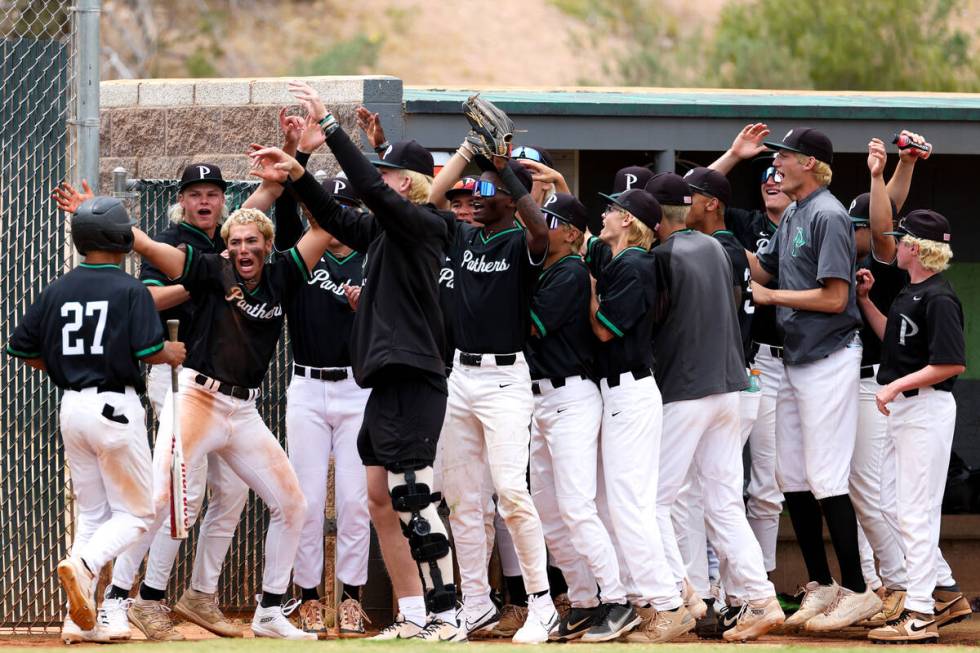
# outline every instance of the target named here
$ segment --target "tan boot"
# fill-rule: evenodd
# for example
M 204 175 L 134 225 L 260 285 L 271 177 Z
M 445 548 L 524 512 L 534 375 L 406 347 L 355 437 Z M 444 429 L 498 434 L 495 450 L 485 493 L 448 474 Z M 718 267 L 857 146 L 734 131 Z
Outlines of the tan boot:
M 696 621 L 687 609 L 683 605 L 673 610 L 657 611 L 652 606 L 646 607 L 637 607 L 636 610 L 642 620 L 639 626 L 626 636 L 627 642 L 646 643 L 661 643 L 671 641 L 689 632 L 694 628 Z
M 170 616 L 170 608 L 161 601 L 147 600 L 137 597 L 127 611 L 130 622 L 138 628 L 145 635 L 148 640 L 159 641 L 180 641 L 186 638 L 176 630 Z
M 236 638 L 243 637 L 243 627 L 229 621 L 219 609 L 216 594 L 208 594 L 187 588 L 174 606 L 174 612 L 184 620 L 194 623 L 211 632 L 222 637 Z
M 566 592 L 554 597 L 553 601 L 560 618 L 565 619 L 571 608 L 570 600 Z
M 315 633 L 319 639 L 323 639 L 327 637 L 328 631 L 324 621 L 324 616 L 325 608 L 319 600 L 311 599 L 303 602 L 298 609 L 299 617 L 299 628 L 305 632 Z
M 937 628 L 946 626 L 967 619 L 972 613 L 972 609 L 968 600 L 958 591 L 950 591 L 936 590 L 933 592 L 935 620 Z
M 870 631 L 867 637 L 873 642 L 902 644 L 903 643 L 923 643 L 938 642 L 939 634 L 934 616 L 916 612 L 904 610 L 899 618 L 890 622 L 884 626 Z
M 492 636 L 511 638 L 524 624 L 527 618 L 528 612 L 528 608 L 524 606 L 518 606 L 507 604 L 502 608 L 500 620 L 497 625 L 490 631 Z
M 339 607 L 339 620 L 338 633 L 340 638 L 358 638 L 366 636 L 365 621 L 370 622 L 360 602 L 352 598 L 348 598 L 341 603 Z
M 894 590 L 886 589 L 882 598 L 883 606 L 880 611 L 868 619 L 858 623 L 857 625 L 872 628 L 877 628 L 883 626 L 888 622 L 898 618 L 903 610 L 906 592 L 903 590 Z

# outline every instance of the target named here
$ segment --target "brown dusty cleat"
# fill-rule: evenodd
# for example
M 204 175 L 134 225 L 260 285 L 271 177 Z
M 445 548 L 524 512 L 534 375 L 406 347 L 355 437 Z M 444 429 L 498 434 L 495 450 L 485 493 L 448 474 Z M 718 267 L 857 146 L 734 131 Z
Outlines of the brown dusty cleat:
M 303 602 L 298 609 L 299 621 L 299 628 L 305 632 L 317 634 L 318 639 L 325 639 L 328 635 L 328 631 L 323 618 L 325 609 L 322 603 L 318 600 L 311 599 Z
M 130 622 L 144 634 L 148 640 L 157 641 L 181 641 L 186 638 L 176 630 L 170 616 L 170 608 L 161 601 L 146 600 L 136 597 L 127 612 Z
M 696 621 L 684 605 L 673 610 L 665 611 L 657 611 L 652 607 L 636 607 L 636 611 L 641 617 L 641 624 L 625 636 L 628 642 L 643 643 L 662 643 L 671 641 L 689 632 L 695 627 Z
M 972 613 L 972 609 L 968 600 L 958 591 L 935 590 L 933 593 L 935 618 L 937 629 L 969 618 Z
M 338 634 L 340 638 L 357 638 L 366 637 L 366 632 L 364 622 L 372 623 L 364 611 L 360 602 L 352 598 L 348 598 L 340 604 L 338 613 L 339 615 Z
M 69 557 L 58 563 L 57 572 L 61 584 L 67 596 L 69 605 L 69 614 L 73 622 L 83 631 L 90 631 L 96 628 L 96 618 L 97 614 L 93 588 L 94 577 L 79 557 Z
M 908 610 L 904 610 L 899 618 L 892 621 L 881 627 L 869 632 L 868 637 L 873 643 L 884 644 L 921 644 L 939 642 L 939 633 L 934 616 Z
M 512 638 L 517 631 L 523 626 L 527 618 L 528 610 L 527 606 L 518 606 L 507 604 L 502 608 L 500 620 L 489 633 L 494 637 L 501 637 Z
M 777 598 L 774 596 L 770 598 L 750 602 L 742 608 L 735 626 L 723 632 L 723 638 L 727 641 L 738 641 L 742 642 L 757 639 L 785 621 L 785 616 Z
M 897 619 L 903 611 L 906 592 L 903 590 L 892 590 L 886 589 L 883 597 L 882 595 L 883 606 L 880 611 L 868 619 L 856 624 L 863 627 L 876 628 L 883 626 L 890 621 Z
M 707 613 L 707 605 L 686 578 L 683 584 L 682 597 L 685 606 L 690 614 L 695 620 L 703 618 Z
M 219 609 L 216 594 L 208 594 L 187 588 L 174 606 L 173 611 L 184 620 L 194 623 L 211 632 L 222 637 L 233 638 L 243 637 L 243 627 L 230 622 Z
M 572 607 L 567 593 L 562 593 L 553 598 L 554 605 L 558 614 L 561 619 L 564 619 Z

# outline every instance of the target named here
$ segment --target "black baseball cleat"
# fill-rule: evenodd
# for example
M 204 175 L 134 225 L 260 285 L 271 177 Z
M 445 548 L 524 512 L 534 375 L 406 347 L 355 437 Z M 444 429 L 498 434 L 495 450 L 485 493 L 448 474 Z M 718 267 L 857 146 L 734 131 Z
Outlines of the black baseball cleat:
M 641 623 L 641 618 L 632 605 L 628 604 L 609 603 L 601 605 L 599 609 L 602 616 L 582 637 L 582 642 L 602 642 L 614 640 L 626 634 Z
M 742 606 L 724 606 L 717 611 L 717 619 L 718 637 L 722 638 L 725 632 L 735 627 L 737 624 L 743 608 Z
M 568 642 L 579 638 L 586 634 L 592 627 L 602 621 L 605 606 L 601 605 L 593 608 L 582 608 L 572 607 L 554 630 L 550 634 L 549 641 Z
M 704 616 L 696 620 L 694 631 L 697 636 L 701 639 L 719 639 L 723 636 L 719 626 L 719 619 L 714 607 L 715 600 L 710 598 L 704 600 L 707 608 Z

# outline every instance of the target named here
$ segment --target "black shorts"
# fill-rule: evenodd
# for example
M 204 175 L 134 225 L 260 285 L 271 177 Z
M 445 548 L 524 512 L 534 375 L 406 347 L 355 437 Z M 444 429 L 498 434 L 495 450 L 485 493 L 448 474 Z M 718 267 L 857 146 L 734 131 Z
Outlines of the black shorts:
M 390 471 L 399 472 L 427 467 L 433 464 L 438 440 L 444 420 L 447 401 L 446 378 L 417 370 L 410 369 L 390 373 L 375 382 L 366 405 L 364 417 L 357 441 L 358 451 L 365 466 L 381 466 Z

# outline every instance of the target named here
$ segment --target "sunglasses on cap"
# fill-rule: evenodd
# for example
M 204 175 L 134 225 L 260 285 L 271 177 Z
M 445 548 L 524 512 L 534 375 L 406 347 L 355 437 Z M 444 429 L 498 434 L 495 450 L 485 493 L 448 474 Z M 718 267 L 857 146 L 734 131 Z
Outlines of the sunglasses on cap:
M 502 188 L 498 188 L 496 184 L 490 181 L 480 179 L 476 183 L 474 189 L 474 194 L 478 194 L 485 198 L 493 197 L 499 192 L 503 194 L 510 195 L 508 191 Z
M 775 167 L 769 166 L 762 174 L 761 182 L 762 184 L 766 183 L 769 179 L 771 177 L 775 183 L 779 183 L 782 181 L 783 177 L 782 173 L 778 171 Z
M 516 159 L 521 158 L 532 160 L 543 164 L 543 158 L 540 152 L 535 148 L 524 146 L 520 146 L 512 150 L 511 157 Z
M 564 225 L 570 225 L 570 223 L 557 216 L 549 214 L 544 214 L 547 219 L 547 225 L 549 230 L 555 230 Z

